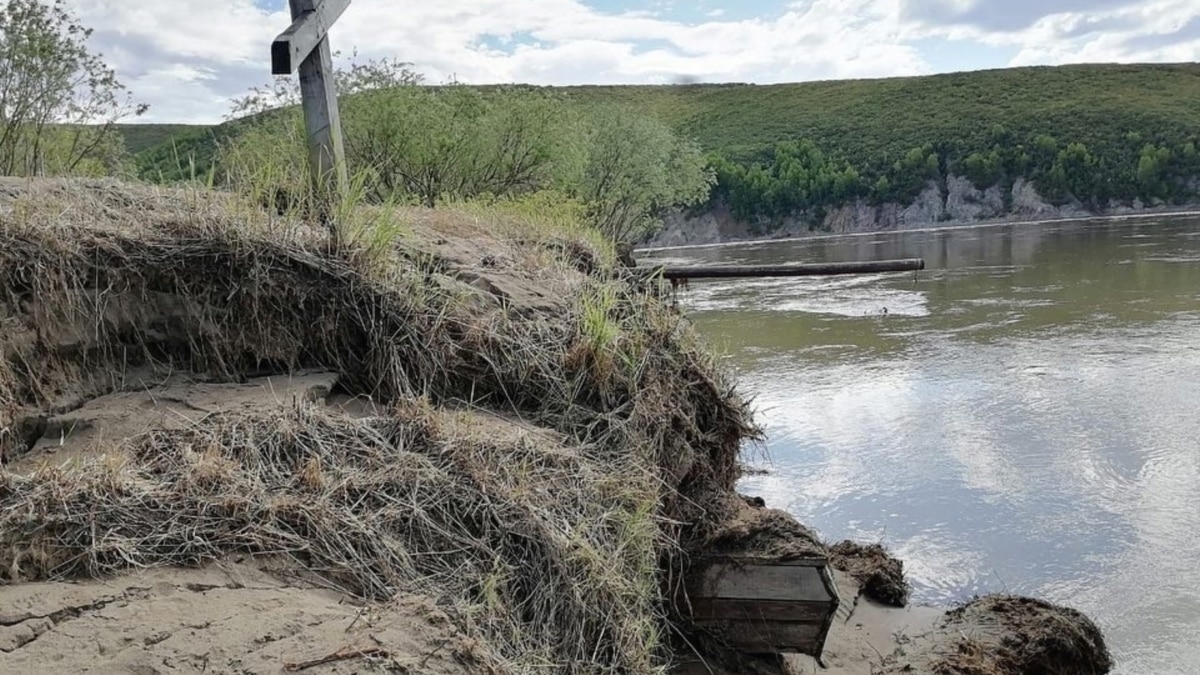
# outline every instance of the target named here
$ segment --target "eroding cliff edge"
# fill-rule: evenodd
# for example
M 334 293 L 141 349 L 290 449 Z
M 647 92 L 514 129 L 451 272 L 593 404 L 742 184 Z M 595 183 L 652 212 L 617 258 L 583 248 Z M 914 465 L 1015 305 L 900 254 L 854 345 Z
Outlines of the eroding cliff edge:
M 1094 209 L 1074 200 L 1056 205 L 1045 199 L 1031 182 L 1019 178 L 1007 189 L 997 185 L 984 190 L 977 189 L 966 177 L 951 175 L 943 182 L 931 180 L 922 192 L 909 204 L 890 202 L 874 205 L 863 200 L 831 209 L 821 214 L 805 214 L 781 219 L 746 222 L 738 220 L 728 209 L 721 206 L 700 214 L 671 214 L 666 218 L 663 229 L 646 243 L 646 247 L 668 247 L 766 239 L 794 238 L 826 234 L 843 234 L 1008 222 L 1111 216 L 1190 210 L 1159 203 L 1148 204 L 1138 200 L 1128 203 L 1113 200 L 1104 209 Z

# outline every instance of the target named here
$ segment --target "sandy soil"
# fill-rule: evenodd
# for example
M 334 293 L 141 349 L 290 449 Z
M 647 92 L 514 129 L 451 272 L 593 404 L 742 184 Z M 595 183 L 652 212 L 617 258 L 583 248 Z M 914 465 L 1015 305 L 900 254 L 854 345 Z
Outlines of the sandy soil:
M 234 674 L 293 672 L 321 673 L 412 672 L 443 674 L 479 672 L 469 666 L 472 646 L 428 598 L 402 597 L 385 606 L 364 607 L 335 592 L 288 583 L 252 564 L 232 562 L 203 569 L 157 569 L 112 580 L 80 583 L 40 583 L 0 587 L 0 673 L 129 673 L 139 675 L 186 673 Z
M 944 611 L 929 607 L 911 607 L 899 608 L 878 603 L 862 593 L 860 584 L 845 572 L 837 571 L 835 575 L 841 601 L 820 662 L 810 657 L 792 656 L 787 659 L 791 673 L 824 673 L 828 675 L 873 675 L 879 671 L 888 657 L 895 657 L 916 640 L 928 635 L 938 627 L 944 616 Z
M 26 474 L 46 465 L 63 466 L 88 456 L 99 455 L 99 449 L 155 429 L 181 429 L 198 422 L 206 416 L 222 412 L 260 412 L 283 409 L 298 402 L 327 401 L 336 381 L 336 375 L 331 373 L 311 373 L 288 377 L 273 377 L 254 379 L 244 383 L 212 383 L 202 381 L 191 375 L 183 374 L 148 382 L 135 375 L 129 383 L 137 389 L 100 397 L 84 402 L 68 412 L 41 420 L 39 424 L 41 436 L 24 455 L 12 458 L 5 468 L 10 472 Z

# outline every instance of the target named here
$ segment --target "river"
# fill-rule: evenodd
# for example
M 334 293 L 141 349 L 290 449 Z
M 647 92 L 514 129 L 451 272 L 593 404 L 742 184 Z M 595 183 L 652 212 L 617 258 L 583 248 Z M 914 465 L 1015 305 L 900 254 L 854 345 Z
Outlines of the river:
M 642 252 L 642 262 L 769 263 L 924 257 L 929 268 L 921 273 L 775 280 L 693 282 L 678 295 L 695 324 L 732 367 L 770 436 L 754 465 L 765 473 L 744 478 L 742 490 L 788 511 L 830 540 L 880 541 L 904 559 L 917 604 L 946 606 L 990 591 L 1032 595 L 1079 608 L 1102 625 L 1121 674 L 1200 673 L 1200 218 L 1162 218 L 955 228 Z

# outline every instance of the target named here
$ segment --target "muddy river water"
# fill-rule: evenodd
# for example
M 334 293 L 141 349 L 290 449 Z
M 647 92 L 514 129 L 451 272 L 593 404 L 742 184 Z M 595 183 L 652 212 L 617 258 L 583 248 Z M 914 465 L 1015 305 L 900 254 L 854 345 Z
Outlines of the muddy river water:
M 758 263 L 924 257 L 929 268 L 921 273 L 780 280 L 693 282 L 679 294 L 692 319 L 736 372 L 769 434 L 764 457 L 754 462 L 767 473 L 745 478 L 742 489 L 790 512 L 828 538 L 883 542 L 905 560 L 917 604 L 947 605 L 987 592 L 1030 594 L 1078 607 L 1102 624 L 1120 674 L 1200 673 L 1200 218 L 1163 218 L 959 228 L 644 252 L 641 262 Z

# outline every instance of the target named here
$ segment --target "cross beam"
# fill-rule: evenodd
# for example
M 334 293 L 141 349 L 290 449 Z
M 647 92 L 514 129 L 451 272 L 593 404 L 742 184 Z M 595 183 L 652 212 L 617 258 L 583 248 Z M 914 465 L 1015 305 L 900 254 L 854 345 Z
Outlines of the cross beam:
M 293 24 L 273 42 L 271 50 L 273 75 L 287 75 L 299 69 L 302 100 L 309 150 L 309 160 L 317 196 L 327 198 L 345 191 L 348 181 L 331 51 L 327 35 L 329 29 L 349 5 L 350 0 L 289 0 Z
M 325 38 L 329 29 L 344 12 L 349 4 L 350 0 L 326 0 L 315 2 L 291 2 L 291 10 L 294 23 L 276 39 L 272 46 L 272 74 L 277 75 L 289 75 L 297 69 L 309 54 L 313 53 Z

